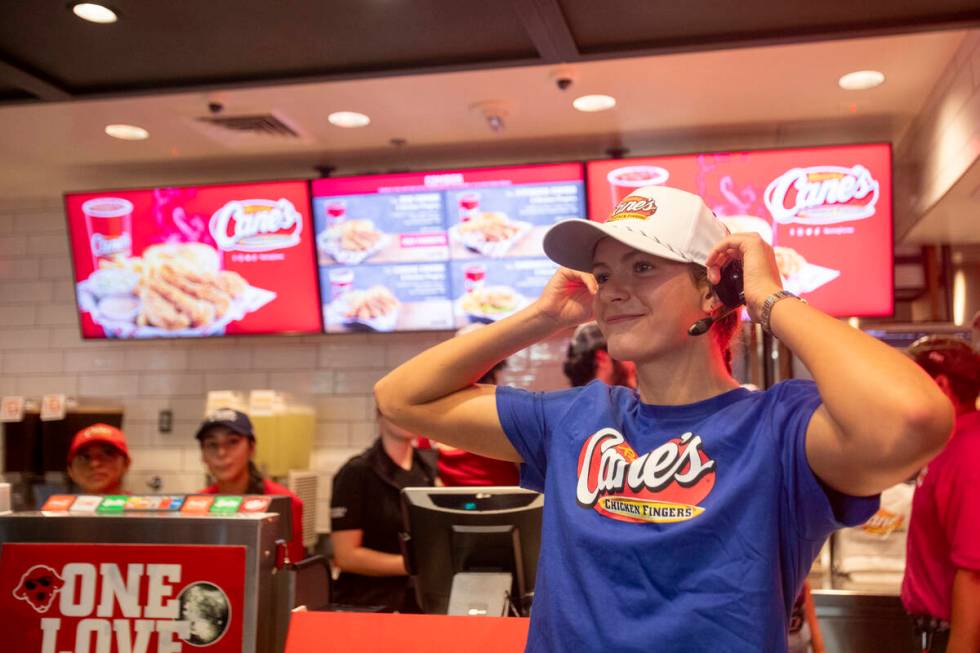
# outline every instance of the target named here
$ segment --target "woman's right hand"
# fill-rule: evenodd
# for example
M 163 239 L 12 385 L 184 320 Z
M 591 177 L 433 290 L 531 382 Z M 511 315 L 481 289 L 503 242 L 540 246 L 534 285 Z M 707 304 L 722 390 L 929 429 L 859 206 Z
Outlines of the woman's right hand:
M 560 267 L 551 278 L 534 304 L 535 308 L 542 314 L 552 319 L 559 328 L 573 327 L 593 319 L 593 303 L 597 285 L 593 275 Z

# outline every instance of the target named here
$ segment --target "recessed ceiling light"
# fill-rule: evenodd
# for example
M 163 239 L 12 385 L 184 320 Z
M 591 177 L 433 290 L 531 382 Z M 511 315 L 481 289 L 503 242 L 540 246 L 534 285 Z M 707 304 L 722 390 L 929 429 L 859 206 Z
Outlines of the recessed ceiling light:
M 110 124 L 105 127 L 105 134 L 119 139 L 132 141 L 149 139 L 149 132 L 145 129 L 138 126 L 126 124 Z
M 349 111 L 340 111 L 329 114 L 328 121 L 335 126 L 346 128 L 356 128 L 366 126 L 370 124 L 370 118 L 366 115 L 361 113 Z
M 606 95 L 597 94 L 595 95 L 587 95 L 576 98 L 572 103 L 574 108 L 580 111 L 587 112 L 597 112 L 611 109 L 616 106 L 616 101 L 614 97 Z
M 118 16 L 115 11 L 103 5 L 95 3 L 78 3 L 71 7 L 74 14 L 79 17 L 87 21 L 102 24 L 107 24 L 116 23 Z
M 843 75 L 838 82 L 839 86 L 845 90 L 867 90 L 881 85 L 885 80 L 885 75 L 879 71 L 871 70 L 860 70 Z

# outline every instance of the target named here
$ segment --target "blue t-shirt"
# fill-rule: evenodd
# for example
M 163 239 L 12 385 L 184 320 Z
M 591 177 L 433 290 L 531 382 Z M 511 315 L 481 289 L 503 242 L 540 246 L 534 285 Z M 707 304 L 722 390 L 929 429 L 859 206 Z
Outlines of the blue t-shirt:
M 878 498 L 847 497 L 823 485 L 810 469 L 805 452 L 805 432 L 811 416 L 822 400 L 811 381 L 786 381 L 762 393 L 739 388 L 701 402 L 677 406 L 643 405 L 634 391 L 597 382 L 565 391 L 538 394 L 506 387 L 497 388 L 497 408 L 504 431 L 523 459 L 521 485 L 545 493 L 543 529 L 527 651 L 693 651 L 786 651 L 788 614 L 823 540 L 836 528 L 862 523 L 878 509 Z

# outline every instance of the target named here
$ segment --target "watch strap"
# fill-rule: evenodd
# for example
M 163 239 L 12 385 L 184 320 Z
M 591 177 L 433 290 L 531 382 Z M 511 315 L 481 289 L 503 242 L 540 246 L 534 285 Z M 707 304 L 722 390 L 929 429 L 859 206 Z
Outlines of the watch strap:
M 770 324 L 772 310 L 776 303 L 786 298 L 793 298 L 807 304 L 806 300 L 786 290 L 780 290 L 768 296 L 765 300 L 762 307 L 760 318 L 760 323 L 764 331 L 772 335 Z

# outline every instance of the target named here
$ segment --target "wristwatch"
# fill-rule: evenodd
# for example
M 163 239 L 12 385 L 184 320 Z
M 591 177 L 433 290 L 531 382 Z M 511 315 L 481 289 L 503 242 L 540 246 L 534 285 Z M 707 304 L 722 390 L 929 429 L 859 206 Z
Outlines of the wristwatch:
M 765 332 L 773 335 L 770 327 L 771 313 L 774 305 L 783 299 L 788 297 L 796 299 L 806 304 L 806 300 L 786 290 L 780 290 L 768 296 L 765 300 L 761 309 L 760 324 Z

